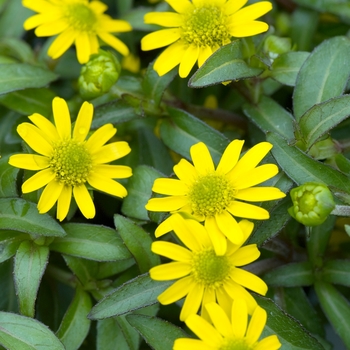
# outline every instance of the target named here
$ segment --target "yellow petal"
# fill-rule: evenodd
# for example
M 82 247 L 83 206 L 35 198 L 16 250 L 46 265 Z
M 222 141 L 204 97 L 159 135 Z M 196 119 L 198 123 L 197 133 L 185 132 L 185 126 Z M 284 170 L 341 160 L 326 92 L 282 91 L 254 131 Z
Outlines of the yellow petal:
M 263 339 L 256 345 L 255 346 L 255 350 L 275 350 L 280 349 L 282 345 L 279 341 L 277 335 L 272 335 Z
M 240 200 L 256 202 L 272 200 L 283 198 L 286 196 L 280 189 L 273 187 L 250 187 L 252 188 L 248 188 L 240 190 L 239 190 L 237 194 L 235 194 L 235 198 Z
M 52 181 L 47 184 L 40 197 L 37 207 L 40 214 L 42 214 L 48 212 L 54 205 L 57 201 L 61 193 L 64 186 L 63 183 L 56 181 Z
M 132 176 L 132 170 L 129 166 L 119 165 L 112 165 L 100 164 L 94 166 L 94 171 L 95 173 L 104 177 L 116 179 L 121 179 L 128 178 Z
M 29 30 L 47 23 L 49 25 L 51 25 L 52 21 L 54 21 L 60 18 L 62 14 L 49 11 L 51 12 L 42 13 L 34 15 L 30 17 L 24 22 L 23 26 L 25 30 Z M 43 36 L 50 36 L 45 34 L 44 34 Z
M 200 340 L 196 339 L 186 338 L 180 338 L 176 339 L 173 346 L 173 350 L 182 350 L 186 349 L 197 350 L 213 350 L 213 347 Z
M 60 34 L 52 43 L 48 50 L 48 54 L 51 58 L 56 59 L 63 55 L 75 41 L 75 33 L 73 29 L 69 27 L 69 28 Z
M 261 1 L 254 4 L 248 6 L 241 9 L 230 17 L 230 21 L 232 21 L 232 23 L 235 23 L 250 22 L 262 16 L 268 12 L 272 9 L 272 3 L 268 1 Z
M 182 79 L 187 77 L 197 61 L 199 56 L 199 47 L 195 45 L 190 45 L 186 50 L 184 54 L 180 63 L 179 70 L 179 75 Z
M 249 339 L 249 342 L 254 343 L 258 340 L 265 326 L 267 318 L 267 314 L 265 310 L 259 306 L 257 306 L 251 318 L 246 335 L 247 339 Z
M 208 217 L 205 221 L 205 228 L 206 228 L 212 242 L 216 255 L 221 256 L 225 255 L 227 248 L 227 241 L 225 236 L 222 232 L 217 225 L 214 217 Z
M 34 0 L 36 1 L 30 0 L 22 0 L 22 5 L 27 8 L 32 10 L 35 12 L 48 12 L 56 10 L 56 8 L 46 0 Z
M 236 201 L 234 201 L 227 209 L 231 214 L 235 216 L 249 219 L 264 220 L 269 218 L 269 212 L 266 210 L 260 207 L 250 204 L 242 202 Z
M 243 233 L 240 226 L 239 226 L 237 222 L 227 211 L 223 211 L 223 212 L 215 215 L 215 219 L 218 227 L 225 236 L 233 243 L 237 245 L 242 244 L 243 240 Z
M 198 66 L 201 67 L 207 59 L 211 56 L 213 52 L 212 48 L 208 46 L 203 46 L 205 47 L 201 47 L 199 52 L 198 59 Z
M 228 295 L 224 288 L 220 288 L 216 289 L 216 296 L 217 302 L 222 308 L 225 312 L 228 317 L 232 316 L 231 315 L 232 304 L 233 300 L 231 296 Z
M 47 137 L 44 135 L 42 131 L 35 126 L 29 123 L 22 123 L 17 126 L 17 131 L 21 138 L 36 152 L 42 155 L 50 157 L 53 151 L 52 145 L 47 141 Z
M 49 158 L 44 156 L 41 156 L 33 154 L 16 154 L 18 155 L 14 155 L 9 158 L 9 164 L 15 167 L 24 169 L 29 170 L 41 170 L 47 168 L 49 165 Z
M 253 22 L 249 22 L 242 24 L 235 25 L 230 27 L 229 31 L 231 35 L 238 38 L 245 37 L 253 36 L 267 31 L 269 27 L 265 22 L 257 21 L 251 21 Z
M 154 183 L 152 189 L 152 191 L 160 194 L 171 195 L 180 195 L 180 196 L 188 194 L 189 190 L 188 191 L 188 186 L 181 181 L 176 179 L 163 178 L 159 178 L 154 181 Z
M 183 262 L 190 262 L 192 259 L 192 253 L 187 249 L 174 243 L 161 241 L 156 241 L 152 243 L 151 249 L 153 253 L 166 257 L 172 260 Z
M 244 6 L 248 1 L 249 0 L 228 0 L 224 7 L 226 16 L 227 15 L 230 15 L 236 12 Z
M 121 158 L 130 153 L 131 149 L 128 143 L 124 141 L 117 141 L 119 142 L 114 142 L 101 147 L 96 152 L 92 154 L 94 164 L 101 164 L 110 162 Z
M 129 50 L 128 48 L 122 41 L 111 34 L 107 32 L 103 32 L 101 31 L 97 33 L 98 35 L 102 40 L 104 42 L 113 48 L 124 56 L 126 56 L 129 54 Z
M 209 151 L 207 147 L 203 142 L 199 142 L 191 147 L 190 150 L 191 157 L 196 170 L 200 175 L 207 175 L 208 173 L 212 173 L 214 170 L 214 164 L 211 156 Z
M 162 293 L 158 296 L 158 300 L 161 304 L 166 305 L 173 303 L 183 298 L 189 291 L 193 286 L 193 279 L 190 275 L 186 277 L 182 278 L 177 281 L 168 288 Z
M 71 137 L 71 120 L 69 111 L 68 106 L 65 100 L 61 98 L 57 97 L 55 97 L 52 102 L 53 106 L 53 112 L 55 123 L 59 136 L 64 140 L 69 140 Z
M 169 29 L 164 29 L 156 31 L 146 35 L 146 36 L 141 39 L 141 48 L 143 51 L 147 51 L 159 48 L 170 45 L 176 41 L 180 38 L 180 30 L 177 28 L 171 28 Z
M 241 339 L 239 338 L 244 338 L 246 333 L 248 322 L 248 315 L 247 304 L 245 300 L 237 298 L 233 302 L 231 315 L 232 329 L 236 338 Z
M 200 314 L 205 320 L 210 321 L 210 317 L 207 310 L 205 306 L 209 303 L 215 303 L 216 301 L 216 294 L 214 289 L 212 288 L 206 288 L 204 291 L 202 302 L 201 312 Z
M 179 163 L 174 166 L 173 169 L 178 178 L 183 182 L 188 185 L 191 185 L 197 179 L 198 175 L 194 166 L 186 160 L 185 159 L 181 159 Z
M 169 216 L 168 218 L 163 221 L 163 222 L 159 224 L 155 231 L 155 237 L 158 238 L 163 235 L 171 231 L 172 231 L 172 226 L 171 221 Z
M 95 207 L 91 197 L 85 185 L 80 185 L 78 186 L 74 186 L 73 189 L 73 194 L 77 204 L 79 208 L 82 213 L 87 219 L 92 219 L 95 215 Z
M 177 13 L 171 12 L 151 12 L 144 15 L 144 22 L 148 24 L 154 24 L 166 27 L 178 27 L 182 25 L 183 24 L 183 20 L 181 16 Z
M 35 191 L 40 188 L 41 188 L 49 183 L 55 179 L 55 175 L 50 168 L 41 171 L 37 173 L 31 177 L 22 184 L 22 191 L 23 193 L 27 193 Z
M 187 197 L 183 196 L 170 196 L 172 197 L 156 198 L 151 198 L 146 205 L 145 208 L 150 211 L 163 212 L 169 212 L 178 210 L 188 203 L 188 201 Z
M 40 25 L 36 28 L 35 33 L 38 37 L 53 36 L 61 33 L 66 30 L 69 26 L 69 24 L 66 20 L 59 18 L 58 19 L 52 22 L 46 23 Z
M 223 154 L 217 168 L 217 172 L 223 174 L 227 174 L 237 163 L 241 153 L 244 142 L 244 140 L 234 140 L 228 145 Z
M 161 76 L 162 76 L 170 71 L 180 63 L 183 57 L 186 48 L 183 41 L 179 40 L 164 50 L 159 56 L 156 60 L 153 67 L 156 72 Z
M 100 21 L 99 28 L 106 32 L 115 33 L 127 32 L 132 30 L 132 26 L 127 21 L 123 20 L 116 20 L 108 18 L 105 18 L 108 16 L 104 16 L 104 20 Z
M 78 61 L 80 64 L 84 64 L 88 62 L 90 57 L 91 52 L 90 45 L 89 34 L 86 32 L 80 32 L 76 37 L 75 42 L 77 57 Z
M 218 304 L 214 303 L 209 303 L 205 305 L 205 307 L 209 314 L 211 320 L 216 330 L 224 337 L 232 337 L 233 334 L 230 320 L 229 319 L 224 311 Z
M 96 173 L 92 173 L 88 178 L 87 180 L 90 185 L 94 188 L 101 191 L 118 197 L 123 198 L 127 196 L 127 191 L 124 186 L 117 182 L 109 178 L 100 175 Z
M 35 113 L 28 117 L 41 131 L 47 135 L 47 141 L 51 142 L 51 143 L 59 140 L 59 135 L 56 128 L 53 123 L 51 123 L 48 119 L 41 115 L 37 113 Z
M 93 2 L 89 2 L 89 7 L 97 14 L 101 14 L 105 12 L 108 8 L 109 7 L 105 4 L 99 1 L 91 1 Z
M 78 114 L 75 124 L 73 132 L 73 139 L 74 139 L 81 142 L 84 141 L 90 129 L 93 116 L 93 111 L 94 109 L 92 104 L 87 102 L 84 102 L 81 107 Z
M 186 276 L 190 274 L 191 270 L 191 265 L 187 263 L 181 262 L 172 262 L 168 263 L 151 268 L 149 272 L 150 273 L 150 277 L 154 280 L 161 281 L 165 281 L 178 279 Z
M 268 289 L 266 283 L 261 279 L 257 276 L 253 274 L 248 271 L 238 268 L 235 268 L 230 274 L 230 276 L 234 282 L 253 291 L 262 295 L 265 295 Z
M 191 12 L 195 9 L 194 8 L 191 2 L 187 0 L 165 0 L 176 12 L 186 14 Z
M 260 252 L 257 247 L 256 244 L 252 244 L 239 248 L 230 258 L 230 262 L 235 266 L 243 266 L 249 264 L 254 261 L 258 259 L 260 255 Z
M 200 307 L 202 300 L 204 291 L 204 287 L 202 284 L 198 284 L 194 283 L 193 287 L 190 290 L 185 299 L 185 301 L 183 305 L 181 310 L 180 317 L 179 317 L 181 321 L 185 321 L 188 317 L 189 315 L 197 313 Z
M 96 35 L 93 35 L 89 36 L 89 38 L 90 48 L 91 54 L 97 53 L 100 45 L 99 44 L 98 37 Z
M 117 130 L 112 124 L 105 124 L 96 130 L 89 138 L 86 142 L 86 146 L 88 150 L 92 153 L 93 153 L 97 151 L 109 140 L 116 134 Z
M 57 202 L 57 219 L 61 221 L 65 220 L 64 219 L 67 215 L 69 211 L 72 195 L 72 187 L 70 186 L 64 186 L 60 195 Z

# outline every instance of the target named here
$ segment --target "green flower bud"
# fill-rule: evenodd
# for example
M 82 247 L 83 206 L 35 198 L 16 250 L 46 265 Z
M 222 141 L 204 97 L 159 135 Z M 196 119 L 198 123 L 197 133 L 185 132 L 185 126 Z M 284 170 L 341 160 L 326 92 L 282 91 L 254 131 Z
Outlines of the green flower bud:
M 322 224 L 335 207 L 335 203 L 332 194 L 326 185 L 312 182 L 308 182 L 291 190 L 290 194 L 293 204 L 293 206 L 288 209 L 290 215 L 299 222 L 307 226 L 316 226 Z
M 115 56 L 112 53 L 101 50 L 96 54 L 91 55 L 88 63 L 82 67 L 78 82 L 80 95 L 87 100 L 100 96 L 109 91 L 112 86 L 119 78 L 121 67 L 119 62 Z

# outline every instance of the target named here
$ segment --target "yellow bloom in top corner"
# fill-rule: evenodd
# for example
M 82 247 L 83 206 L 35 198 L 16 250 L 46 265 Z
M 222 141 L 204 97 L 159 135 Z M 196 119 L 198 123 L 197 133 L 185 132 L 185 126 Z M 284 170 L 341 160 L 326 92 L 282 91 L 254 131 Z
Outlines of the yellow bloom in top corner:
M 274 350 L 280 349 L 282 345 L 279 341 L 277 335 L 271 335 L 259 341 L 267 319 L 267 314 L 265 310 L 257 305 L 248 323 L 248 318 L 247 305 L 243 299 L 236 299 L 233 303 L 229 318 L 220 305 L 213 303 L 207 303 L 205 307 L 210 316 L 211 324 L 199 316 L 194 314 L 189 316 L 185 321 L 186 325 L 201 339 L 185 338 L 180 338 L 175 340 L 173 350 Z
M 160 178 L 155 180 L 152 190 L 157 193 L 167 195 L 163 198 L 151 198 L 146 205 L 146 210 L 161 212 L 182 212 L 193 216 L 199 221 L 205 221 L 205 226 L 210 227 L 211 231 L 215 233 L 214 240 L 216 246 L 222 247 L 225 241 L 225 235 L 233 244 L 240 244 L 243 239 L 243 234 L 234 216 L 244 218 L 261 220 L 270 218 L 268 211 L 260 207 L 246 202 L 258 202 L 279 199 L 285 197 L 285 194 L 275 187 L 261 187 L 257 185 L 275 176 L 278 172 L 278 167 L 274 164 L 265 164 L 257 166 L 259 162 L 263 159 L 273 146 L 267 142 L 261 142 L 250 149 L 239 159 L 244 142 L 240 140 L 233 140 L 226 149 L 216 169 L 207 146 L 201 142 L 192 146 L 190 152 L 193 164 L 182 158 L 173 169 L 179 179 Z M 156 229 L 156 238 L 171 230 L 167 219 Z
M 106 5 L 99 1 L 79 0 L 22 0 L 23 6 L 39 13 L 27 19 L 24 23 L 24 28 L 28 30 L 36 28 L 34 33 L 39 37 L 44 37 L 58 35 L 51 45 L 48 51 L 48 55 L 54 59 L 59 58 L 74 42 L 76 46 L 78 61 L 82 64 L 88 62 L 90 55 L 98 52 L 100 44 L 99 39 L 113 48 L 125 56 L 129 53 L 127 46 L 120 40 L 110 33 L 117 33 L 131 31 L 132 27 L 129 23 L 123 20 L 115 20 L 103 13 L 108 9 Z
M 159 25 L 167 28 L 146 35 L 141 41 L 141 49 L 146 51 L 168 46 L 155 61 L 154 68 L 161 77 L 179 64 L 179 74 L 181 78 L 186 78 L 197 61 L 199 68 L 207 58 L 219 48 L 231 42 L 233 37 L 240 38 L 259 34 L 268 30 L 268 24 L 255 20 L 272 10 L 272 4 L 268 1 L 262 1 L 243 8 L 248 0 L 164 0 L 177 12 L 152 12 L 145 15 L 144 19 L 145 23 Z
M 21 137 L 37 154 L 18 154 L 10 157 L 9 164 L 18 168 L 39 171 L 23 183 L 21 192 L 26 193 L 45 187 L 38 202 L 38 209 L 40 213 L 47 213 L 57 201 L 57 218 L 61 221 L 67 216 L 70 206 L 71 199 L 73 194 L 77 204 L 83 215 L 87 218 L 93 218 L 95 214 L 95 207 L 86 185 L 87 184 L 96 189 L 118 197 L 125 197 L 127 193 L 126 189 L 119 183 L 112 179 L 128 178 L 133 174 L 129 166 L 105 164 L 127 155 L 131 151 L 127 142 L 113 142 L 106 145 L 107 141 L 113 137 L 117 131 L 112 124 L 107 124 L 99 128 L 87 139 L 93 116 L 93 105 L 84 101 L 79 113 L 72 133 L 71 130 L 71 120 L 67 103 L 63 99 L 56 97 L 53 101 L 53 112 L 55 125 L 43 116 L 37 113 L 32 114 L 29 118 L 33 124 L 25 122 L 17 126 L 17 132 Z

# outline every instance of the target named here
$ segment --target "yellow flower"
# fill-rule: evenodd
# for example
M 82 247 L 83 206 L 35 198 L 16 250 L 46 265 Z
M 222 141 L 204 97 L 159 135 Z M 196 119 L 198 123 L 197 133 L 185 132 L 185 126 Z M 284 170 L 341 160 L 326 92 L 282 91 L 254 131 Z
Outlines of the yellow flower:
M 279 172 L 276 164 L 266 164 L 257 166 L 273 146 L 267 142 L 261 142 L 246 152 L 243 157 L 239 159 L 244 141 L 234 140 L 227 147 L 216 169 L 207 146 L 201 142 L 192 146 L 190 150 L 193 165 L 183 158 L 173 169 L 178 179 L 159 178 L 155 180 L 152 190 L 157 193 L 168 195 L 168 197 L 150 199 L 146 206 L 146 210 L 162 212 L 183 212 L 192 215 L 199 221 L 205 221 L 205 226 L 210 228 L 213 233 L 214 245 L 222 252 L 224 248 L 225 236 L 234 244 L 242 244 L 243 234 L 233 216 L 250 219 L 256 219 L 260 220 L 269 218 L 269 212 L 262 208 L 246 202 L 258 202 L 282 198 L 286 195 L 276 187 L 252 187 L 273 177 Z M 165 221 L 156 229 L 156 238 L 171 230 Z
M 210 316 L 211 324 L 198 315 L 192 314 L 185 320 L 186 324 L 200 339 L 182 338 L 176 339 L 173 348 L 175 350 L 275 350 L 279 349 L 281 345 L 276 335 L 271 335 L 259 341 L 259 339 L 266 323 L 267 315 L 266 311 L 259 306 L 256 307 L 248 324 L 248 318 L 247 307 L 245 301 L 241 299 L 236 299 L 233 303 L 229 318 L 221 307 L 215 303 L 207 303 L 205 307 Z
M 219 48 L 231 42 L 233 36 L 237 38 L 252 36 L 267 31 L 269 26 L 265 23 L 255 20 L 272 9 L 272 4 L 268 1 L 262 1 L 243 8 L 248 0 L 191 0 L 164 0 L 177 12 L 152 12 L 145 15 L 144 20 L 146 24 L 156 24 L 167 28 L 146 35 L 141 41 L 141 48 L 146 51 L 168 46 L 155 61 L 154 68 L 160 76 L 165 74 L 179 64 L 179 74 L 181 78 L 186 78 L 197 61 L 199 68 L 207 58 Z
M 39 13 L 27 19 L 24 23 L 24 28 L 28 30 L 36 28 L 34 33 L 39 37 L 44 37 L 58 35 L 51 45 L 48 51 L 48 55 L 54 59 L 59 58 L 74 42 L 76 46 L 78 61 L 82 64 L 88 62 L 90 55 L 98 52 L 100 44 L 98 39 L 112 47 L 123 55 L 128 55 L 129 51 L 126 45 L 110 33 L 128 32 L 132 29 L 129 23 L 123 20 L 115 20 L 103 13 L 108 9 L 106 5 L 99 1 L 79 0 L 22 0 L 23 6 Z
M 220 256 L 215 253 L 214 247 L 210 239 L 211 232 L 198 222 L 190 219 L 185 220 L 180 215 L 176 214 L 171 217 L 171 224 L 174 231 L 187 248 L 170 242 L 160 241 L 152 242 L 151 251 L 175 261 L 154 267 L 150 271 L 151 278 L 158 281 L 173 280 L 178 280 L 162 293 L 158 297 L 159 302 L 166 305 L 177 301 L 186 296 L 180 315 L 180 320 L 186 320 L 189 315 L 197 312 L 201 304 L 204 305 L 209 302 L 217 302 L 225 308 L 230 307 L 233 299 L 242 298 L 247 301 L 249 313 L 252 313 L 257 304 L 255 300 L 245 287 L 264 296 L 267 291 L 267 286 L 263 280 L 248 271 L 238 268 L 256 260 L 261 255 L 255 243 L 244 247 L 228 242 L 226 253 Z M 253 228 L 253 223 L 243 219 L 239 224 L 246 240 L 249 236 Z
M 112 124 L 107 124 L 99 128 L 86 140 L 91 124 L 93 116 L 93 105 L 85 101 L 80 110 L 71 136 L 71 119 L 67 104 L 63 99 L 56 97 L 53 101 L 53 112 L 55 125 L 37 112 L 28 117 L 33 124 L 25 122 L 17 126 L 17 131 L 21 138 L 38 154 L 18 154 L 10 157 L 9 164 L 22 169 L 39 171 L 23 183 L 22 188 L 23 193 L 35 191 L 45 186 L 38 203 L 38 209 L 40 213 L 47 213 L 57 201 L 57 218 L 61 221 L 67 216 L 73 194 L 79 208 L 86 218 L 93 218 L 95 214 L 95 207 L 85 183 L 99 190 L 118 197 L 125 197 L 127 193 L 126 188 L 112 179 L 119 178 L 127 178 L 132 175 L 131 168 L 127 166 L 105 164 L 122 157 L 130 152 L 130 148 L 126 141 L 115 142 L 105 145 L 107 141 L 115 135 L 116 131 Z

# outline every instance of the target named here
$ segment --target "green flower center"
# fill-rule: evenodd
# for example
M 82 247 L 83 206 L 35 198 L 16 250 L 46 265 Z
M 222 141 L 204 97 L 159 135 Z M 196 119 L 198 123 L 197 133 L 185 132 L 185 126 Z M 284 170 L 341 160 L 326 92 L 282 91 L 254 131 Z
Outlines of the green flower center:
M 71 27 L 78 31 L 82 32 L 86 32 L 90 33 L 94 31 L 94 29 L 97 19 L 95 12 L 87 5 L 82 3 L 74 3 L 68 5 L 65 13 L 65 17 Z
M 223 341 L 225 342 L 220 346 L 219 350 L 254 350 L 255 348 L 255 344 L 252 345 L 248 343 L 246 339 L 244 338 L 235 339 L 231 338 L 227 338 Z
M 92 168 L 92 163 L 91 156 L 84 144 L 71 139 L 67 141 L 62 141 L 55 146 L 53 153 L 50 158 L 50 166 L 56 175 L 56 180 L 72 186 L 84 183 L 86 182 Z
M 227 178 L 223 175 L 220 175 L 213 173 L 198 178 L 197 182 L 194 183 L 189 193 L 189 199 L 194 214 L 207 217 L 213 216 L 225 210 L 234 200 L 235 190 Z
M 216 256 L 214 249 L 207 249 L 193 254 L 192 268 L 192 272 L 195 279 L 197 283 L 204 284 L 206 287 L 213 288 L 221 287 L 224 282 L 229 278 L 229 274 L 232 268 L 232 266 L 227 256 Z
M 315 206 L 316 204 L 317 206 L 317 201 L 314 194 L 312 192 L 308 192 L 308 191 L 304 193 L 300 199 L 299 204 L 300 211 L 304 214 L 306 214 L 313 210 Z
M 195 8 L 193 12 L 185 17 L 182 27 L 182 39 L 186 41 L 189 44 L 193 44 L 200 47 L 210 46 L 209 47 L 221 46 L 229 40 L 231 36 L 228 29 L 227 20 L 227 16 L 222 13 L 221 9 L 215 6 L 204 6 L 202 7 Z

